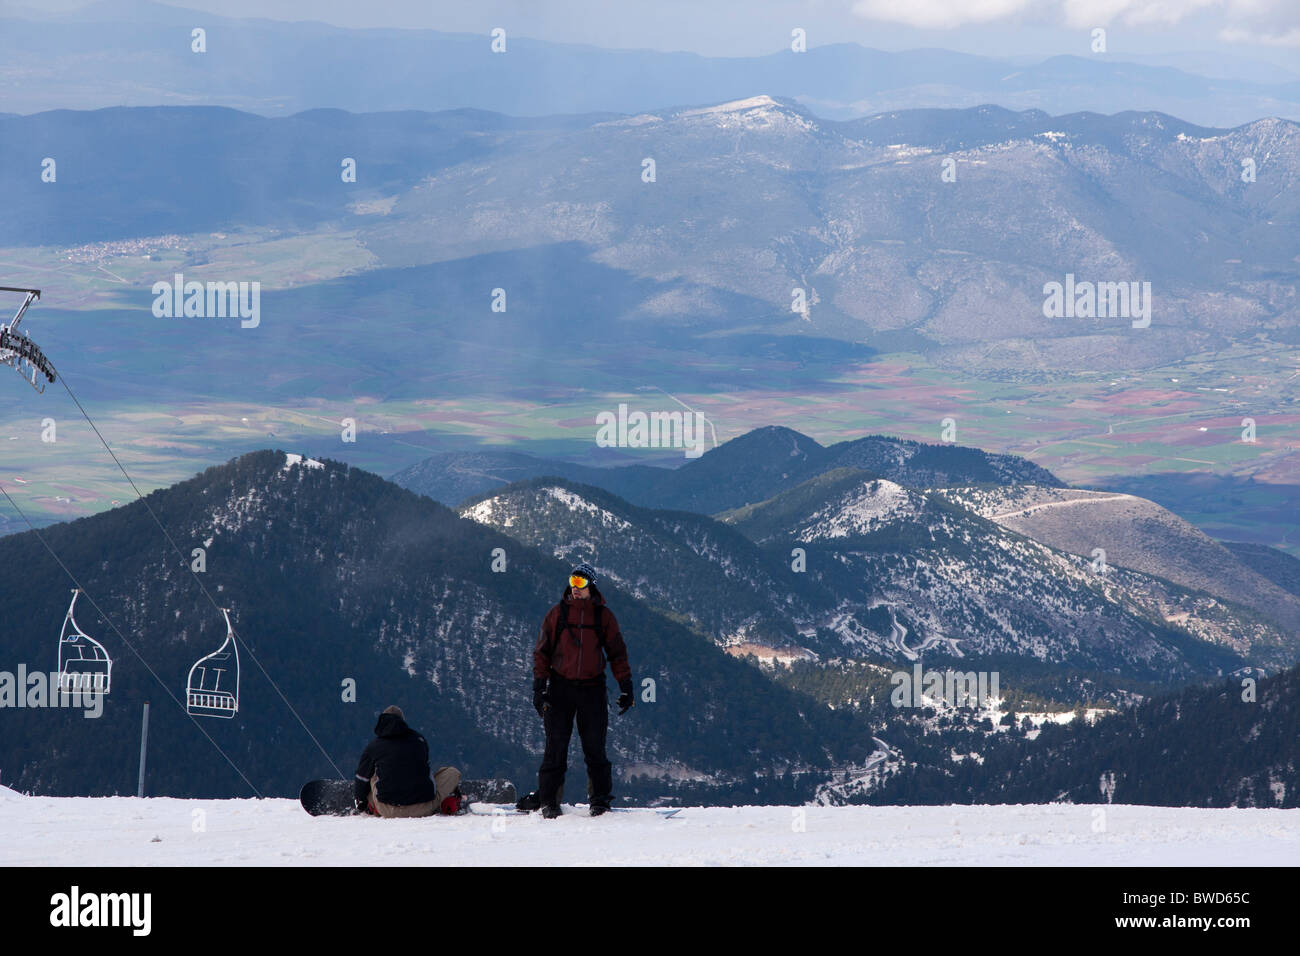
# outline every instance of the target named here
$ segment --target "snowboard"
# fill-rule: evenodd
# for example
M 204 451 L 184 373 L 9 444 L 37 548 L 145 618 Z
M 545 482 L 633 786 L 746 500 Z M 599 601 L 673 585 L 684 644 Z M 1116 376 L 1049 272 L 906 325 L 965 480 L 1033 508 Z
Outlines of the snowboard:
M 303 808 L 312 816 L 331 815 L 341 816 L 357 814 L 353 793 L 353 784 L 352 780 L 334 779 L 321 779 L 308 782 L 301 788 L 299 800 Z
M 670 819 L 676 816 L 683 808 L 641 807 L 613 807 L 607 809 L 606 813 L 653 813 L 664 819 Z M 527 803 L 531 800 L 535 800 L 536 796 L 535 791 L 516 803 L 517 812 L 525 814 L 539 812 L 540 806 L 533 807 Z M 570 808 L 571 813 L 579 810 L 583 811 L 582 815 L 589 815 L 590 809 L 589 804 L 578 804 Z
M 313 816 L 329 815 L 336 816 L 361 815 L 355 806 L 352 780 L 322 779 L 307 782 L 300 791 L 300 802 L 304 810 Z M 515 788 L 511 782 L 500 779 L 483 780 L 462 780 L 460 788 L 463 799 L 462 812 L 473 803 L 498 804 L 513 804 L 516 800 Z
M 637 807 L 611 807 L 605 813 L 627 814 L 631 813 L 654 814 L 664 819 L 671 819 L 681 812 L 681 808 Z M 580 809 L 589 813 L 589 805 L 579 804 L 574 809 Z
M 606 813 L 619 814 L 653 814 L 663 819 L 673 819 L 680 813 L 683 808 L 663 808 L 643 807 L 621 808 L 615 807 L 609 809 Z M 575 816 L 585 819 L 589 818 L 589 808 L 585 805 L 576 805 L 561 815 L 563 816 Z M 471 809 L 471 813 L 496 814 L 498 810 L 486 810 L 480 811 Z M 540 811 L 515 809 L 517 814 L 526 815 Z

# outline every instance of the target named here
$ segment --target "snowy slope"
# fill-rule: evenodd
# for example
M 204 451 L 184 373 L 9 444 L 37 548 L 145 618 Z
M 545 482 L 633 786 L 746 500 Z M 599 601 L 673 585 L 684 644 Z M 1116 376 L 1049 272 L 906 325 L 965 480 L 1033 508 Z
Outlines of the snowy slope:
M 649 813 L 612 814 L 596 819 L 573 813 L 553 822 L 517 814 L 388 821 L 369 818 L 310 818 L 291 800 L 209 800 L 29 797 L 0 800 L 0 865 L 355 865 L 359 864 L 548 865 L 1073 865 L 1106 866 L 1169 865 L 1292 865 L 1300 855 L 1300 810 L 1248 810 L 1056 805 L 984 807 L 806 807 L 687 808 L 671 820 Z M 1097 833 L 1099 814 L 1104 814 L 1104 829 Z M 794 829 L 802 813 L 806 829 Z

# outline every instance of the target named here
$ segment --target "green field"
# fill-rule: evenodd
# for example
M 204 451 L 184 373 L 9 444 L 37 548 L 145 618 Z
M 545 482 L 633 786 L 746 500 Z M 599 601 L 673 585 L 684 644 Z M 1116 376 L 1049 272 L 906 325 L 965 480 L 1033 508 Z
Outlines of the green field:
M 482 305 L 494 274 L 462 278 L 433 267 L 358 275 L 369 261 L 353 235 L 337 232 L 292 236 L 258 233 L 157 238 L 77 250 L 0 249 L 0 274 L 8 285 L 36 284 L 47 291 L 23 325 L 55 362 L 143 490 L 166 485 L 247 451 L 271 446 L 336 458 L 385 475 L 446 449 L 495 446 L 597 462 L 681 463 L 680 453 L 595 448 L 595 416 L 624 402 L 644 410 L 697 409 L 710 419 L 721 442 L 762 425 L 785 425 L 826 443 L 877 433 L 938 443 L 945 418 L 955 420 L 957 443 L 1026 456 L 1071 483 L 1100 488 L 1134 485 L 1218 535 L 1296 547 L 1284 489 L 1296 483 L 1300 433 L 1300 348 L 1261 341 L 1159 368 L 1127 373 L 1083 372 L 1050 380 L 1000 381 L 945 367 L 918 353 L 876 354 L 828 339 L 643 327 L 590 315 L 575 323 L 575 309 L 597 309 L 618 290 L 596 287 L 575 303 L 524 287 L 508 315 L 494 317 Z M 40 397 L 8 371 L 0 379 L 0 482 L 39 523 L 91 514 L 133 497 L 130 488 L 59 384 Z M 264 323 L 253 331 L 234 322 L 154 319 L 150 283 L 180 270 L 189 279 L 253 277 L 264 284 Z M 7 504 L 0 513 L 0 532 L 23 527 Z M 1241 420 L 1256 422 L 1256 442 L 1241 441 Z M 46 418 L 56 421 L 57 442 L 40 441 Z M 357 441 L 342 441 L 342 421 L 356 421 Z M 1221 483 L 1211 495 L 1194 484 L 1205 478 Z M 596 346 L 581 339 L 586 328 L 597 330 Z

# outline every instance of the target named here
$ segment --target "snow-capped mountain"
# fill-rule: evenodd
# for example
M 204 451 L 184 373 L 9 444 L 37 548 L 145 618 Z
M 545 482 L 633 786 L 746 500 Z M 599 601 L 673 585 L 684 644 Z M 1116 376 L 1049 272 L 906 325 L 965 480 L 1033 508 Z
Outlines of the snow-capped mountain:
M 473 112 L 352 114 L 320 110 L 277 119 L 217 110 L 138 108 L 86 113 L 60 112 L 0 119 L 0 135 L 48 152 L 101 157 L 65 191 L 45 190 L 21 162 L 0 160 L 0 182 L 15 212 L 0 224 L 0 243 L 54 245 L 258 228 L 355 232 L 356 246 L 338 286 L 287 291 L 282 310 L 334 328 L 324 311 L 342 299 L 371 332 L 375 364 L 429 376 L 481 352 L 466 344 L 414 363 L 388 328 L 414 334 L 389 294 L 425 313 L 420 292 L 437 283 L 440 312 L 474 314 L 485 282 L 513 285 L 511 334 L 540 349 L 579 314 L 602 317 L 600 336 L 624 362 L 628 343 L 717 355 L 744 352 L 749 367 L 773 345 L 789 361 L 794 344 L 921 351 L 942 365 L 1019 380 L 1068 372 L 1153 367 L 1257 334 L 1285 343 L 1296 325 L 1294 235 L 1299 217 L 1300 124 L 1264 118 L 1229 129 L 1200 127 L 1159 112 L 1065 115 L 982 106 L 964 110 L 895 110 L 852 121 L 826 119 L 803 105 L 759 89 L 725 101 L 685 106 L 671 99 L 631 116 L 573 116 L 527 120 Z M 1155 304 L 1150 326 L 1136 335 L 1128 316 L 1064 319 L 1044 315 L 1044 286 L 1069 274 L 1082 281 L 1151 282 Z M 325 176 L 303 175 L 325 156 L 350 156 L 359 141 L 368 146 L 358 192 L 340 191 Z M 252 180 L 239 144 L 255 139 L 275 158 Z M 804 290 L 808 310 L 792 312 L 793 289 Z M 161 140 L 174 145 L 165 157 L 147 145 Z M 745 381 L 788 373 L 778 365 Z
M 593 561 L 631 649 L 635 677 L 654 681 L 652 694 L 613 726 L 610 740 L 624 793 L 645 798 L 672 792 L 702 800 L 803 799 L 850 771 L 857 786 L 884 751 L 888 771 L 853 792 L 865 799 L 907 766 L 942 766 L 948 757 L 927 742 L 934 718 L 823 692 L 814 673 L 754 668 L 743 655 L 816 666 L 833 681 L 834 658 L 866 661 L 877 685 L 891 666 L 1003 663 L 1015 691 L 1017 660 L 1036 666 L 1037 688 L 1106 691 L 1108 681 L 1139 681 L 1145 687 L 1200 678 L 1241 664 L 1243 659 L 1184 627 L 1153 619 L 1127 580 L 1097 582 L 1084 562 L 1022 537 L 938 495 L 850 469 L 838 469 L 724 517 L 639 508 L 596 488 L 545 478 L 508 486 L 452 511 L 357 468 L 270 451 L 253 453 L 149 497 L 150 507 L 185 554 L 176 555 L 140 503 L 41 532 L 93 600 L 78 620 L 114 657 L 113 687 L 102 716 L 91 721 L 72 709 L 4 709 L 0 759 L 7 784 L 42 793 L 132 792 L 141 703 L 151 699 L 149 792 L 175 794 L 293 793 L 302 780 L 349 770 L 378 710 L 395 701 L 430 739 L 436 760 L 453 760 L 472 775 L 532 776 L 541 737 L 529 700 L 529 663 L 538 621 L 558 595 L 573 560 Z M 8 669 L 53 670 L 67 578 L 33 533 L 0 539 L 0 562 L 25 572 L 0 585 L 0 617 L 8 624 Z M 179 703 L 189 665 L 219 645 L 225 627 L 188 570 L 195 547 L 206 555 L 201 579 L 216 601 L 230 607 L 242 647 L 239 714 L 203 728 L 247 778 L 246 784 L 201 734 Z M 948 729 L 977 755 L 988 732 L 956 714 Z M 286 699 L 331 756 L 317 752 Z M 793 547 L 806 549 L 806 570 L 792 564 Z
M 1157 584 L 1134 572 L 1123 581 L 1098 575 L 1086 561 L 1021 536 L 939 497 L 852 469 L 836 469 L 757 504 L 719 515 L 720 521 L 694 514 L 636 508 L 606 491 L 546 477 L 520 483 L 463 503 L 459 513 L 568 561 L 589 560 L 601 572 L 661 610 L 686 621 L 720 645 L 785 658 L 866 658 L 898 661 L 1009 655 L 1164 682 L 1174 675 L 1212 674 L 1243 665 L 1226 637 L 1249 633 L 1261 663 L 1295 659 L 1276 629 L 1261 624 L 1259 634 L 1245 630 L 1258 622 L 1239 610 L 1217 631 L 1194 632 L 1165 619 L 1140 588 Z M 1194 597 L 1165 582 L 1158 582 L 1170 601 L 1193 601 Z
M 706 516 L 685 512 L 638 508 L 600 488 L 540 477 L 464 502 L 458 513 L 570 564 L 588 560 L 622 590 L 687 623 L 706 639 L 738 652 L 807 656 L 798 623 L 831 611 L 835 603 L 832 593 L 793 575 L 788 562 L 763 550 L 737 531 Z
M 277 693 L 278 686 L 346 776 L 382 708 L 395 702 L 429 739 L 435 760 L 458 763 L 470 776 L 532 777 L 541 747 L 541 726 L 531 706 L 531 663 L 538 626 L 565 586 L 569 564 L 358 469 L 268 451 L 251 453 L 149 497 L 150 507 L 185 554 L 177 555 L 139 502 L 40 532 L 84 587 L 88 598 L 77 619 L 114 657 L 112 689 L 97 720 L 68 709 L 3 709 L 0 762 L 7 784 L 44 793 L 133 793 L 141 704 L 151 699 L 149 785 L 151 794 L 246 794 L 248 788 L 188 719 L 180 702 L 190 664 L 218 647 L 226 631 L 220 613 L 204 597 L 190 570 L 192 548 L 204 549 L 206 567 L 198 576 L 216 601 L 230 608 L 242 648 L 239 713 L 230 721 L 205 720 L 203 727 L 263 793 L 293 794 L 305 780 L 335 773 Z M 654 692 L 611 728 L 610 743 L 624 793 L 660 793 L 658 777 L 725 785 L 779 765 L 806 767 L 857 758 L 871 749 L 851 714 L 837 714 L 789 691 L 611 581 L 604 591 L 622 625 L 636 681 L 653 680 Z M 0 538 L 0 564 L 25 571 L 0 581 L 0 619 L 7 623 L 3 670 L 54 671 L 69 581 L 32 532 Z M 344 692 L 355 681 L 355 704 Z
M 1300 597 L 1247 565 L 1230 549 L 1154 502 L 1128 494 L 1019 485 L 1002 487 L 950 488 L 940 492 L 944 497 L 973 510 L 1004 527 L 1052 547 L 1121 568 L 1128 568 L 1254 611 L 1261 618 L 1274 623 L 1283 633 L 1300 634 Z
M 1063 484 L 1050 472 L 1021 457 L 950 444 L 931 444 L 885 436 L 867 436 L 825 446 L 796 430 L 779 426 L 759 427 L 708 450 L 699 457 L 673 468 L 638 465 L 594 467 L 551 458 L 539 458 L 514 452 L 452 452 L 431 457 L 392 476 L 395 483 L 451 506 L 510 483 L 542 476 L 557 476 L 604 489 L 637 506 L 711 514 L 764 500 L 830 470 L 845 467 L 860 468 L 897 483 L 921 488 L 990 483 L 1001 485 L 1028 483 L 1051 488 Z
M 826 564 L 827 580 L 841 580 L 840 594 L 871 581 L 873 601 L 904 610 L 913 634 L 905 643 L 898 635 L 898 621 L 891 621 L 891 645 L 916 652 L 942 642 L 952 652 L 967 654 L 1025 654 L 1043 660 L 1072 660 L 1109 671 L 1122 659 L 1121 669 L 1157 673 L 1163 660 L 1180 660 L 1194 669 L 1240 666 L 1218 655 L 1204 656 L 1211 648 L 1245 656 L 1251 663 L 1285 667 L 1300 657 L 1300 645 L 1281 617 L 1262 617 L 1248 600 L 1226 601 L 1202 590 L 1159 577 L 1160 565 L 1138 571 L 1099 564 L 1095 557 L 1069 553 L 1004 527 L 952 501 L 981 495 L 974 489 L 915 491 L 850 469 L 828 473 L 761 504 L 718 516 L 768 548 L 802 543 L 834 555 Z M 1161 546 L 1176 548 L 1177 537 Z M 1000 491 L 1014 497 L 1015 486 Z M 1163 511 L 1145 501 L 1149 512 Z

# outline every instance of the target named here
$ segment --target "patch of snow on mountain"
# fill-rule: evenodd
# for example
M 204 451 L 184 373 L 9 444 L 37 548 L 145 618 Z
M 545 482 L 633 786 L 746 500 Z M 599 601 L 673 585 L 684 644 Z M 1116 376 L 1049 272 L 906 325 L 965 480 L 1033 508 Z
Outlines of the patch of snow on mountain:
M 814 131 L 818 128 L 813 122 L 781 105 L 766 94 L 707 107 L 687 110 L 677 114 L 681 118 L 707 118 L 715 121 L 723 128 L 736 126 L 753 130 L 768 130 L 793 127 L 805 131 Z
M 296 465 L 302 465 L 309 468 L 322 469 L 325 467 L 324 463 L 316 460 L 304 457 L 298 454 L 286 453 L 286 462 L 282 470 L 289 471 Z
M 600 519 L 603 525 L 610 525 L 619 530 L 628 530 L 632 528 L 631 524 L 608 511 L 572 492 L 558 487 L 550 487 L 545 490 L 550 496 L 572 511 L 581 511 Z
M 756 108 L 767 107 L 778 107 L 777 103 L 769 95 L 759 95 L 753 97 L 732 101 L 701 108 L 682 111 L 681 116 L 692 116 L 734 112 Z
M 488 498 L 464 510 L 462 516 L 478 523 L 490 526 L 498 526 L 497 520 L 499 500 L 495 498 Z M 502 519 L 499 526 L 508 528 L 513 525 L 513 515 L 501 509 Z
M 243 528 L 251 516 L 258 508 L 260 501 L 257 488 L 251 486 L 245 494 L 228 502 L 227 507 L 214 513 L 212 524 L 213 529 L 217 531 L 225 530 L 236 532 Z
M 661 121 L 661 117 L 653 114 L 639 114 L 634 116 L 594 124 L 592 128 L 619 127 L 632 127 L 645 125 Z
M 849 497 L 815 513 L 808 519 L 799 537 L 802 541 L 830 538 L 841 538 L 868 533 L 900 517 L 914 512 L 913 493 L 894 482 L 882 479 L 869 482 Z

